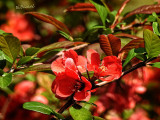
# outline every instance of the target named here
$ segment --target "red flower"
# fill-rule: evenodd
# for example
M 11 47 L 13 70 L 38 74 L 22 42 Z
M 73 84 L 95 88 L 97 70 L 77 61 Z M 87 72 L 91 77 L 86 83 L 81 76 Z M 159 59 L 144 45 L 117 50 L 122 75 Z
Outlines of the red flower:
M 71 58 L 74 62 L 74 63 L 78 69 L 75 70 L 79 70 L 81 72 L 86 72 L 85 65 L 87 65 L 87 61 L 85 57 L 83 56 L 78 56 L 78 54 L 73 50 L 67 50 L 69 51 L 65 51 L 63 56 L 62 58 L 58 58 L 58 59 L 52 62 L 51 67 L 52 70 L 55 74 L 56 76 L 59 72 L 60 73 L 65 71 L 65 62 L 67 58 Z
M 71 57 L 73 58 L 66 58 L 64 65 L 64 67 L 62 63 L 63 63 L 63 59 L 59 59 L 52 63 L 52 69 L 57 75 L 55 80 L 53 81 L 52 88 L 53 93 L 55 93 L 57 97 L 64 98 L 71 96 L 73 93 L 74 95 L 74 100 L 81 101 L 83 100 L 88 101 L 90 97 L 91 93 L 90 91 L 92 87 L 91 83 L 84 77 L 79 75 L 77 71 L 77 66 L 74 64 L 78 62 L 73 60 L 77 60 L 76 55 L 75 55 L 73 51 L 70 51 L 64 56 Z M 58 66 L 59 68 L 55 70 L 53 68 L 54 68 L 53 64 L 54 65 Z M 72 52 L 74 56 L 70 56 Z M 58 65 L 58 63 L 60 63 L 59 66 Z
M 33 27 L 29 22 L 26 17 L 22 14 L 13 12 L 14 11 L 9 11 L 6 16 L 6 17 L 8 24 L 4 24 L 1 26 L 0 27 L 0 28 L 6 32 L 11 33 L 15 36 L 21 41 L 29 41 L 33 40 L 33 39 L 35 36 Z
M 103 61 L 102 59 L 102 63 L 101 65 L 100 56 L 95 50 L 91 49 L 87 51 L 87 59 L 89 63 L 88 66 L 87 65 L 89 71 L 94 71 L 95 76 L 103 81 L 113 81 L 111 80 L 117 79 L 121 76 L 122 72 L 122 64 L 120 59 L 119 59 L 115 56 L 110 56 L 104 57 Z

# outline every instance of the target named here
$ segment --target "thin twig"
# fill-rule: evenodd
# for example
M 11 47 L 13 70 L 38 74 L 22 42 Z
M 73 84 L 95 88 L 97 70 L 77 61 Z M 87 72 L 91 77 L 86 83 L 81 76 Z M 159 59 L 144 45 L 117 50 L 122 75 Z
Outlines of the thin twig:
M 59 52 L 54 56 L 46 61 L 45 63 L 49 63 L 53 61 L 59 57 L 62 56 L 65 50 L 63 50 Z M 88 43 L 83 43 L 85 44 L 80 45 L 67 49 L 68 50 L 72 49 L 73 50 L 77 50 L 85 47 L 88 46 Z
M 126 5 L 130 0 L 125 0 L 127 1 L 124 1 L 122 5 L 118 11 L 115 17 L 115 19 L 113 23 L 110 28 L 113 30 L 117 24 L 118 23 L 118 19 L 120 16 L 120 15 L 125 7 Z
M 9 97 L 5 102 L 5 103 L 1 111 L 1 115 L 2 119 L 0 120 L 5 120 L 6 116 L 6 111 L 7 113 L 8 106 L 11 101 L 11 99 Z

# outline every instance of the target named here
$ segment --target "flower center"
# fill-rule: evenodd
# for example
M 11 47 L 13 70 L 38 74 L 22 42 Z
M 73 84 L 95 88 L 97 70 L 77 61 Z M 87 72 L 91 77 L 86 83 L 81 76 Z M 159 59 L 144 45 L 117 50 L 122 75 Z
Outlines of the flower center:
M 79 81 L 77 81 L 77 82 L 74 87 L 75 87 L 75 89 L 80 91 L 84 89 L 85 85 L 83 82 Z
M 109 69 L 106 68 L 108 67 L 103 66 L 100 67 L 101 72 L 103 72 Z

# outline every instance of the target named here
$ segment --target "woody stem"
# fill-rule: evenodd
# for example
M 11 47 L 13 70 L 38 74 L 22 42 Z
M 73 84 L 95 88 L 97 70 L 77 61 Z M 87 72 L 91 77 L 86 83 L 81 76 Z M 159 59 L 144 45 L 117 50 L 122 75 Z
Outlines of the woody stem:
M 75 99 L 74 101 L 73 96 L 71 96 L 64 106 L 62 106 L 58 112 L 59 113 L 61 114 L 68 108 L 73 104 L 75 103 Z

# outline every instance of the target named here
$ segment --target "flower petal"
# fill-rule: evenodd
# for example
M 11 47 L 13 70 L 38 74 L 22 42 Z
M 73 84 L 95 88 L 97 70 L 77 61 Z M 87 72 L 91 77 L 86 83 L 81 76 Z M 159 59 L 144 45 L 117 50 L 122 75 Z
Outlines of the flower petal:
M 71 78 L 77 80 L 79 80 L 80 79 L 78 73 L 77 72 L 72 70 L 73 69 L 66 68 L 65 71 L 66 75 Z
M 76 80 L 67 76 L 65 73 L 60 73 L 62 74 L 58 74 L 52 85 L 52 89 L 53 93 L 54 93 L 59 96 L 62 97 L 67 97 L 74 93 L 75 89 L 75 87 L 74 87 L 76 83 Z
M 120 59 L 119 59 L 115 56 L 108 56 L 104 58 L 102 62 L 102 65 L 104 65 L 106 70 L 101 72 L 100 75 L 101 78 L 100 79 L 104 81 L 110 81 L 114 79 L 117 79 L 121 76 L 122 72 L 122 64 Z M 105 78 L 102 78 L 103 77 Z
M 83 56 L 78 56 L 78 62 L 75 64 L 78 66 L 80 66 L 85 65 L 83 66 L 87 65 L 87 59 Z
M 64 57 L 63 55 L 64 59 L 71 58 L 74 60 L 75 64 L 77 63 L 78 59 L 78 55 L 74 50 L 70 49 L 70 50 L 64 52 Z
M 77 68 L 72 58 L 67 58 L 65 62 L 65 68 L 68 68 L 74 71 L 78 70 L 77 69 Z
M 92 86 L 92 85 L 86 78 L 82 76 L 81 78 L 85 85 L 84 91 L 85 90 L 86 91 L 91 90 Z
M 90 64 L 94 65 L 99 66 L 101 62 L 100 60 L 100 56 L 95 50 L 91 49 L 90 48 L 87 52 L 87 59 L 89 63 Z
M 61 58 L 57 59 L 56 60 L 52 62 L 51 67 L 52 71 L 57 75 L 57 74 L 65 71 L 65 69 L 63 63 L 63 59 Z
M 89 100 L 91 96 L 91 92 L 89 91 L 85 92 L 83 89 L 82 91 L 76 92 L 74 96 L 74 100 L 79 101 L 89 101 Z
M 106 67 L 111 64 L 117 64 L 122 65 L 121 60 L 119 59 L 115 56 L 108 56 L 104 57 L 104 58 L 102 62 L 102 65 L 103 63 L 105 67 L 106 65 Z
M 90 89 L 91 91 L 92 86 L 90 82 L 84 77 L 82 76 L 81 78 L 84 83 L 85 86 L 83 90 L 79 91 L 76 92 L 74 96 L 74 99 L 78 101 L 83 101 L 81 100 L 88 101 L 89 101 L 91 94 Z

